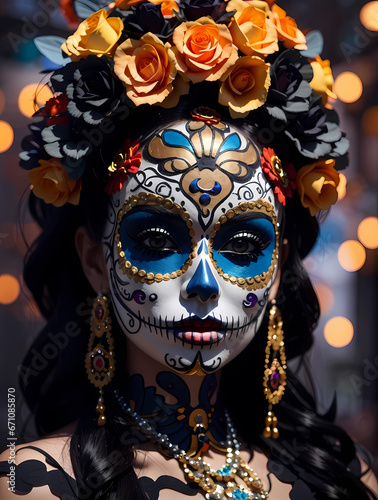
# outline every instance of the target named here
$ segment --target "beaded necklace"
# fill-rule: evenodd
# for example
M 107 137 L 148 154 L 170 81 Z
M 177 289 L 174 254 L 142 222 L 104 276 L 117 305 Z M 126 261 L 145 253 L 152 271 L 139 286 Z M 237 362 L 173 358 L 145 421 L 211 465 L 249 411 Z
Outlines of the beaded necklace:
M 227 410 L 225 414 L 227 426 L 227 438 L 224 444 L 226 449 L 226 463 L 218 470 L 212 469 L 208 463 L 199 458 L 190 457 L 185 450 L 179 448 L 177 444 L 172 444 L 167 435 L 156 431 L 153 425 L 147 420 L 141 417 L 129 407 L 122 396 L 115 389 L 114 393 L 118 403 L 125 414 L 146 437 L 158 445 L 158 450 L 166 456 L 177 460 L 182 468 L 187 481 L 195 482 L 202 489 L 207 500 L 224 500 L 228 499 L 239 500 L 267 500 L 269 495 L 263 488 L 262 482 L 253 469 L 246 464 L 240 457 L 240 443 L 237 439 L 234 427 Z

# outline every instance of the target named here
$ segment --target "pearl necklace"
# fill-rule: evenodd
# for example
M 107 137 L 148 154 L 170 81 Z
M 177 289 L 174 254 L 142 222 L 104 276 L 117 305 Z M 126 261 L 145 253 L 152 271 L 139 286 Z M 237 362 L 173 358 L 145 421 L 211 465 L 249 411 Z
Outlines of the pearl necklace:
M 201 457 L 195 458 L 188 456 L 185 450 L 179 448 L 177 444 L 172 444 L 167 435 L 156 431 L 151 423 L 141 417 L 129 407 L 116 389 L 114 393 L 118 403 L 127 416 L 147 438 L 157 442 L 158 450 L 166 456 L 176 459 L 180 464 L 187 480 L 197 483 L 204 492 L 206 500 L 268 500 L 268 493 L 264 490 L 260 479 L 254 471 L 240 457 L 240 443 L 236 437 L 236 432 L 233 426 L 228 412 L 225 413 L 227 428 L 227 438 L 225 443 L 226 451 L 226 464 L 218 470 L 212 469 L 208 463 L 203 461 Z

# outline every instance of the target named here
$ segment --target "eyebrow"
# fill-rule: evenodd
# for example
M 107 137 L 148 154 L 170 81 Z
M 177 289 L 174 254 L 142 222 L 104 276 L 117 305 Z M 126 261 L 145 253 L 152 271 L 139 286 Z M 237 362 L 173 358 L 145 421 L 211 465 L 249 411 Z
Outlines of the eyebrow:
M 139 212 L 147 212 L 151 213 L 155 215 L 160 215 L 184 222 L 185 222 L 182 217 L 178 214 L 174 213 L 170 210 L 166 208 L 159 205 L 140 205 L 135 207 L 134 207 L 125 214 L 127 217 L 128 213 L 130 215 Z
M 249 211 L 239 214 L 237 214 L 230 218 L 225 224 L 237 223 L 241 222 L 250 221 L 250 220 L 263 218 L 271 222 L 273 222 L 271 217 L 268 215 L 264 213 L 255 211 Z

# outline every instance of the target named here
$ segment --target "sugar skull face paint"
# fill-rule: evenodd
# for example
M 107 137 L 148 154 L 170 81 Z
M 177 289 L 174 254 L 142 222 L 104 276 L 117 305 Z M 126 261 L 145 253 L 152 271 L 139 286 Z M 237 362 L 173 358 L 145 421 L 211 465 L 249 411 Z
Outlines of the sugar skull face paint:
M 104 238 L 105 252 L 114 307 L 119 324 L 131 341 L 153 358 L 179 372 L 204 374 L 218 369 L 241 352 L 254 336 L 261 322 L 278 260 L 280 205 L 275 199 L 271 187 L 264 177 L 258 160 L 259 154 L 255 145 L 232 127 L 221 123 L 212 127 L 201 122 L 180 121 L 160 131 L 142 148 L 143 159 L 140 171 L 128 180 L 122 191 L 112 196 Z

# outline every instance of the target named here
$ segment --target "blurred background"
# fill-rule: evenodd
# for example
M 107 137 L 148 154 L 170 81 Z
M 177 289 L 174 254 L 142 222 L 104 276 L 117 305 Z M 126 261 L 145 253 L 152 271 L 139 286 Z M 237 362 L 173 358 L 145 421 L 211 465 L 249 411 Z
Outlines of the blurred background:
M 308 365 L 314 379 L 320 410 L 324 412 L 332 401 L 336 390 L 338 405 L 337 422 L 350 433 L 354 439 L 367 447 L 375 459 L 374 468 L 378 473 L 378 334 L 378 220 L 377 216 L 378 176 L 378 1 L 366 2 L 362 0 L 281 0 L 278 4 L 293 16 L 302 32 L 318 28 L 324 36 L 324 47 L 321 58 L 331 60 L 335 82 L 333 90 L 339 98 L 331 102 L 341 116 L 341 126 L 351 142 L 350 163 L 342 182 L 347 184 L 340 194 L 340 201 L 323 223 L 319 241 L 306 262 L 320 301 L 322 315 L 315 336 L 315 345 L 308 357 Z M 46 63 L 32 42 L 35 36 L 52 34 L 65 37 L 69 34 L 66 23 L 60 13 L 58 0 L 1 0 L 0 7 L 0 318 L 1 347 L 0 358 L 2 375 L 0 383 L 0 432 L 5 444 L 7 428 L 7 388 L 14 387 L 16 391 L 18 417 L 28 418 L 27 410 L 22 402 L 17 381 L 24 353 L 44 323 L 29 296 L 22 279 L 22 262 L 26 247 L 24 238 L 30 243 L 38 234 L 38 228 L 29 217 L 24 204 L 29 188 L 26 172 L 17 166 L 21 139 L 27 134 L 27 126 L 35 109 L 33 101 L 36 89 L 44 77 L 40 73 Z M 44 89 L 37 94 L 37 104 L 41 106 L 50 96 L 48 90 Z M 18 220 L 24 222 L 24 236 L 18 228 Z M 34 439 L 32 432 L 27 438 Z

